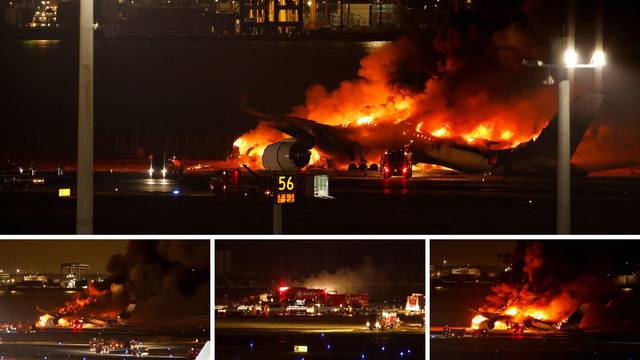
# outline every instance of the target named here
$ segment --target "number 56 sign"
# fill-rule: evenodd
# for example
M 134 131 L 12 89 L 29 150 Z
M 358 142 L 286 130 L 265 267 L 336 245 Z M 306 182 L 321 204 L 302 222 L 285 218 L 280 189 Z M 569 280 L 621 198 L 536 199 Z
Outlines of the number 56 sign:
M 275 192 L 274 190 L 276 204 L 294 203 L 295 199 L 297 184 L 297 179 L 295 175 L 287 174 L 275 175 Z

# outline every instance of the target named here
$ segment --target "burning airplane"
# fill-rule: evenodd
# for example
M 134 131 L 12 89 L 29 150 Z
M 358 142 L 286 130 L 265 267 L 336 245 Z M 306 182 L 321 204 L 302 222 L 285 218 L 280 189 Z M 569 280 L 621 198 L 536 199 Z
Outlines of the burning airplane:
M 81 329 L 129 326 L 133 323 L 149 325 L 169 322 L 173 325 L 181 323 L 183 317 L 194 318 L 194 314 L 208 314 L 209 274 L 209 241 L 174 241 L 170 240 L 150 241 L 130 241 L 126 254 L 116 254 L 111 257 L 106 269 L 110 276 L 102 282 L 90 282 L 87 288 L 78 292 L 62 306 L 52 310 L 36 309 L 40 314 L 34 326 L 43 329 L 54 328 Z
M 626 309 L 635 304 L 638 299 L 617 287 L 612 277 L 607 274 L 610 263 L 597 264 L 595 260 L 589 261 L 586 254 L 579 256 L 576 251 L 568 253 L 584 262 L 571 265 L 563 245 L 555 245 L 550 242 L 536 242 L 532 243 L 521 243 L 516 253 L 522 267 L 513 270 L 517 274 L 506 281 L 495 284 L 481 307 L 473 310 L 474 315 L 470 322 L 470 328 L 475 333 L 485 333 L 493 331 L 511 331 L 519 335 L 526 331 L 541 332 L 618 332 L 637 329 L 637 323 Z
M 502 311 L 497 312 L 481 311 L 473 311 L 477 313 L 471 321 L 471 330 L 476 331 L 509 330 L 515 333 L 522 333 L 527 330 L 540 331 L 540 332 L 573 331 L 579 330 L 579 325 L 585 314 L 588 309 L 588 304 L 583 304 L 572 312 L 568 317 L 558 318 L 550 318 L 544 310 L 510 307 Z
M 107 291 L 97 289 L 93 283 L 84 291 L 75 295 L 72 300 L 66 302 L 64 306 L 54 310 L 46 310 L 36 307 L 37 311 L 42 314 L 35 323 L 36 327 L 41 329 L 60 328 L 70 328 L 74 330 L 80 330 L 86 328 L 100 328 L 120 326 L 125 326 L 136 308 L 136 303 L 129 303 L 124 309 L 119 310 L 116 304 L 105 305 Z
M 418 164 L 437 165 L 467 173 L 520 174 L 543 174 L 554 173 L 556 166 L 557 128 L 557 117 L 553 118 L 537 137 L 513 147 L 502 148 L 505 143 L 481 138 L 468 138 L 469 142 L 462 138 L 437 136 L 431 133 L 423 133 L 420 129 L 421 122 L 417 125 L 409 121 L 372 127 L 364 130 L 359 127 L 333 126 L 302 118 L 287 116 L 274 116 L 252 111 L 248 112 L 260 120 L 262 125 L 281 132 L 291 137 L 266 145 L 262 154 L 262 165 L 265 170 L 288 171 L 299 170 L 313 163 L 314 151 L 324 155 L 338 164 L 355 162 L 358 158 L 365 159 L 367 154 L 377 154 L 373 159 L 380 159 L 387 149 L 405 149 L 411 156 L 411 163 Z M 595 93 L 587 93 L 574 100 L 572 105 L 571 154 L 574 154 L 589 125 L 597 114 L 605 95 Z M 378 141 L 359 141 L 364 132 L 367 137 L 381 139 Z
M 244 108 L 245 112 L 257 126 L 237 139 L 234 144 L 234 158 L 255 168 L 290 171 L 321 165 L 328 168 L 347 168 L 348 164 L 380 163 L 384 152 L 405 149 L 411 156 L 410 163 L 418 168 L 443 167 L 466 173 L 519 174 L 550 174 L 556 171 L 557 117 L 553 115 L 557 104 L 555 88 L 540 85 L 545 76 L 534 69 L 522 67 L 521 60 L 528 58 L 546 58 L 548 39 L 537 39 L 529 29 L 524 16 L 509 22 L 488 24 L 474 14 L 466 13 L 446 24 L 431 41 L 406 37 L 380 48 L 361 59 L 357 79 L 344 81 L 335 89 L 330 91 L 317 84 L 307 90 L 305 104 L 296 107 L 287 115 L 275 115 Z M 600 118 L 604 94 L 582 90 L 577 91 L 571 105 L 571 154 L 598 153 L 602 144 L 597 131 L 601 125 L 593 120 Z M 581 161 L 582 169 L 574 166 L 574 171 L 583 173 L 605 169 L 588 166 Z M 624 131 L 617 131 L 616 136 L 622 139 Z

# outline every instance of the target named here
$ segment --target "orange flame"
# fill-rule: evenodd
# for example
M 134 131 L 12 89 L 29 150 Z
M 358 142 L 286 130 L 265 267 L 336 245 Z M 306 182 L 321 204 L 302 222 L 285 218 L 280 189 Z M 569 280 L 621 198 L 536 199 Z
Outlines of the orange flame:
M 454 94 L 450 93 L 448 75 L 452 75 L 459 69 L 449 62 L 442 70 L 445 74 L 428 79 L 421 90 L 396 85 L 394 69 L 407 55 L 415 52 L 416 45 L 405 38 L 377 49 L 361 60 L 357 79 L 342 82 L 339 87 L 331 91 L 320 85 L 313 85 L 307 90 L 305 104 L 294 108 L 291 115 L 316 121 L 322 124 L 363 130 L 355 133 L 354 140 L 363 144 L 368 143 L 372 136 L 385 137 L 384 131 L 374 133 L 369 130 L 386 126 L 408 125 L 419 134 L 430 134 L 435 137 L 456 139 L 474 146 L 483 146 L 489 141 L 493 148 L 509 148 L 537 136 L 554 111 L 553 91 L 543 87 L 521 93 L 511 98 L 499 99 L 491 93 L 491 89 L 481 90 L 474 86 L 468 89 L 464 86 Z M 236 142 L 240 157 L 248 157 L 257 167 L 261 165 L 259 159 L 266 145 L 284 138 L 278 131 L 261 126 L 243 135 Z M 369 161 L 377 162 L 379 158 L 372 154 L 361 154 Z

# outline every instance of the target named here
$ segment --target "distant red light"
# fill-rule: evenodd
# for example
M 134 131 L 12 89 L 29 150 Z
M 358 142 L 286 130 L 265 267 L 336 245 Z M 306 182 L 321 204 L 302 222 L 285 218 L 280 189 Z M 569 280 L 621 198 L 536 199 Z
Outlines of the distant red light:
M 389 172 L 389 168 L 388 167 L 384 167 L 384 171 L 387 172 Z
M 283 287 L 279 287 L 279 291 L 282 292 L 284 292 L 288 290 L 290 288 L 286 286 L 281 286 Z
M 406 173 L 407 171 L 407 167 L 404 167 L 403 169 L 403 173 Z

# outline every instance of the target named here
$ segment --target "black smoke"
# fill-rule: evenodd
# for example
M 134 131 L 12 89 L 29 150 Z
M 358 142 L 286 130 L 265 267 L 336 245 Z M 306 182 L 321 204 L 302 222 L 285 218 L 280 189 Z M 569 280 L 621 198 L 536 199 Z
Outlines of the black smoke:
M 161 323 L 182 320 L 193 323 L 208 322 L 209 311 L 210 267 L 209 241 L 189 240 L 133 240 L 129 243 L 126 254 L 116 254 L 111 257 L 106 269 L 111 275 L 101 287 L 109 290 L 110 300 L 122 306 L 128 303 L 136 303 L 136 308 L 131 318 L 132 322 L 139 321 L 143 323 Z

